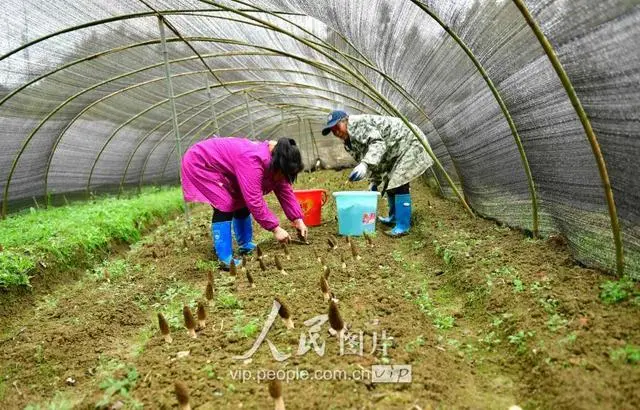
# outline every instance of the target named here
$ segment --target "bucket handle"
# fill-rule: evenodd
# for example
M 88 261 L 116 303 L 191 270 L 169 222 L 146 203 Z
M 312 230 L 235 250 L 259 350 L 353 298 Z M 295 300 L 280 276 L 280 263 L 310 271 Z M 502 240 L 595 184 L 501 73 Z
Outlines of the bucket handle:
M 322 208 L 326 203 L 328 199 L 327 190 L 325 189 L 321 189 L 322 193 L 321 206 Z

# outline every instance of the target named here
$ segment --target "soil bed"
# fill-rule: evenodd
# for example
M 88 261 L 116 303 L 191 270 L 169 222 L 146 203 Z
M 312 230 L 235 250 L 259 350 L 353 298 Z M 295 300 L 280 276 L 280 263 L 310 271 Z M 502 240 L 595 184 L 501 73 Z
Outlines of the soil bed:
M 73 284 L 58 287 L 0 321 L 0 402 L 2 408 L 93 408 L 122 402 L 126 408 L 177 408 L 173 383 L 181 379 L 190 388 L 193 408 L 267 408 L 272 406 L 266 383 L 240 379 L 238 371 L 287 370 L 291 376 L 305 371 L 329 380 L 293 380 L 282 385 L 287 408 L 506 408 L 516 404 L 524 408 L 640 408 L 640 368 L 621 353 L 640 344 L 640 312 L 633 300 L 607 306 L 599 300 L 600 286 L 608 278 L 600 272 L 576 266 L 560 243 L 535 240 L 486 220 L 469 218 L 457 204 L 441 198 L 424 185 L 413 184 L 414 224 L 411 234 L 398 240 L 385 237 L 379 224 L 373 247 L 368 247 L 362 238 L 354 238 L 362 260 L 354 260 L 344 238 L 338 238 L 338 251 L 328 251 L 327 239 L 338 232 L 332 200 L 323 208 L 325 224 L 310 231 L 311 246 L 290 244 L 290 262 L 268 232 L 256 228 L 256 238 L 266 255 L 267 271 L 262 273 L 254 256 L 247 264 L 257 285 L 252 289 L 242 273 L 236 278 L 214 268 L 209 230 L 210 209 L 200 205 L 192 215 L 190 228 L 179 218 L 156 229 L 124 255 L 94 268 Z M 305 321 L 328 312 L 319 284 L 322 268 L 314 258 L 313 249 L 325 258 L 331 271 L 328 281 L 352 335 L 362 335 L 363 354 L 340 354 L 340 342 L 328 334 L 329 322 L 321 326 L 318 342 L 326 347 L 322 355 L 315 352 Z M 287 302 L 296 328 L 288 331 L 277 317 L 266 337 L 281 353 L 292 355 L 281 363 L 274 359 L 266 339 L 248 362 L 232 358 L 249 350 L 258 337 L 276 296 Z M 195 313 L 196 301 L 202 298 L 209 270 L 214 272 L 216 298 L 208 308 L 208 325 L 192 340 L 182 326 L 182 305 L 189 304 Z M 412 365 L 412 383 L 372 383 L 363 371 L 383 364 Z M 299 187 L 323 187 L 335 191 L 346 189 L 346 173 L 329 171 L 301 176 Z M 157 311 L 164 314 L 172 328 L 173 344 L 166 344 L 157 328 Z M 274 266 L 273 255 L 278 253 L 288 274 L 284 276 Z M 301 334 L 306 334 L 308 352 L 299 356 Z M 343 253 L 348 267 L 342 271 L 339 253 Z M 278 209 L 275 198 L 269 197 L 273 209 Z M 381 215 L 387 211 L 381 200 Z M 364 374 L 365 381 L 352 379 Z

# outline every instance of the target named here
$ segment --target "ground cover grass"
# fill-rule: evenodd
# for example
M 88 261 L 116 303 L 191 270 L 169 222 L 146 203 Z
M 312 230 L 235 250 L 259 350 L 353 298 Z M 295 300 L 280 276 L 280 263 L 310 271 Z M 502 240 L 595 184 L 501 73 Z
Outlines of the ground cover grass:
M 70 269 L 92 257 L 109 246 L 114 241 L 132 243 L 140 239 L 141 232 L 148 224 L 157 219 L 163 220 L 182 207 L 182 195 L 179 188 L 164 189 L 148 188 L 141 195 L 129 198 L 104 197 L 92 201 L 72 203 L 67 206 L 45 209 L 31 209 L 12 215 L 7 220 L 0 222 L 0 288 L 30 287 L 30 278 L 36 274 L 39 269 L 48 269 L 57 268 Z

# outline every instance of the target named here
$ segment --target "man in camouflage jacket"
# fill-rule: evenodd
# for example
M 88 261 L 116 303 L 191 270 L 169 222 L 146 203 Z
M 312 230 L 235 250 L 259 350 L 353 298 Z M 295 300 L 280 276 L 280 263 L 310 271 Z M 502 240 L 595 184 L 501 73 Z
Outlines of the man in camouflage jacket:
M 357 115 L 349 116 L 345 111 L 332 111 L 322 132 L 324 136 L 330 132 L 343 141 L 346 151 L 359 163 L 348 177 L 352 181 L 359 181 L 368 175 L 372 191 L 380 187 L 386 192 L 389 205 L 389 217 L 378 219 L 386 225 L 395 225 L 393 229 L 384 233 L 393 236 L 400 236 L 406 234 L 410 228 L 411 202 L 409 182 L 422 174 L 433 165 L 433 161 L 411 130 L 400 118 L 374 115 Z M 428 145 L 426 137 L 417 126 L 411 124 L 421 138 Z

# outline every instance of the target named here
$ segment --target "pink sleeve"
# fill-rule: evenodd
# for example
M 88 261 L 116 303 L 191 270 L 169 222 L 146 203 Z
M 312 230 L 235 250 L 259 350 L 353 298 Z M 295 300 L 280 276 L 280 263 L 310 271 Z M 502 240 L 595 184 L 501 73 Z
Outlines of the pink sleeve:
M 262 181 L 264 172 L 263 168 L 256 158 L 247 158 L 246 161 L 236 161 L 237 166 L 234 167 L 237 180 L 246 205 L 248 209 L 260 226 L 267 230 L 271 231 L 279 225 L 278 219 L 271 211 L 268 207 L 262 193 Z
M 275 194 L 278 199 L 285 214 L 290 221 L 294 221 L 296 219 L 303 219 L 303 213 L 299 203 L 294 195 L 293 190 L 291 184 L 285 181 L 281 181 L 281 182 L 277 184 L 274 190 Z

